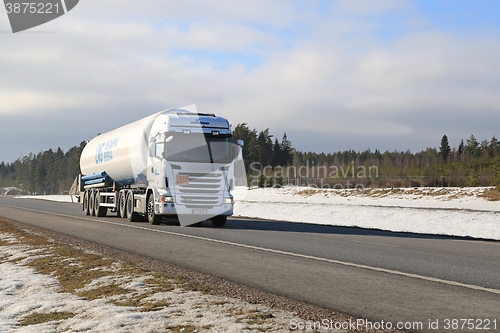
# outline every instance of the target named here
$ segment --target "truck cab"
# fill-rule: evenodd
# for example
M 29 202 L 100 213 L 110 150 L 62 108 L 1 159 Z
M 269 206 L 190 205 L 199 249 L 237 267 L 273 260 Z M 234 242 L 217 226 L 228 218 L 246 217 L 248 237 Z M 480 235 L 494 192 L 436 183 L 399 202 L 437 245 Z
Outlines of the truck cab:
M 149 222 L 154 223 L 163 216 L 177 215 L 181 225 L 195 223 L 204 218 L 210 218 L 215 226 L 224 226 L 227 217 L 233 214 L 233 197 L 231 193 L 235 183 L 232 162 L 238 151 L 231 142 L 232 131 L 226 119 L 210 114 L 191 113 L 180 110 L 173 110 L 158 117 L 152 127 L 149 143 L 150 166 L 147 171 L 148 187 L 148 206 L 147 211 Z

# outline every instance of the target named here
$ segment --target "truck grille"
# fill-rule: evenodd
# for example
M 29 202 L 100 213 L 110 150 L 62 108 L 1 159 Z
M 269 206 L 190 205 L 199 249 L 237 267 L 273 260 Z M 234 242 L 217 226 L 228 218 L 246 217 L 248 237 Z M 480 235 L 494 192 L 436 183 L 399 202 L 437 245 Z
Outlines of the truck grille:
M 176 192 L 176 203 L 184 205 L 188 208 L 198 208 L 211 209 L 213 206 L 222 204 L 223 193 L 225 184 L 224 177 L 221 172 L 206 173 L 190 172 L 176 172 L 176 179 L 179 177 L 184 180 L 188 177 L 189 181 L 183 181 L 175 184 Z

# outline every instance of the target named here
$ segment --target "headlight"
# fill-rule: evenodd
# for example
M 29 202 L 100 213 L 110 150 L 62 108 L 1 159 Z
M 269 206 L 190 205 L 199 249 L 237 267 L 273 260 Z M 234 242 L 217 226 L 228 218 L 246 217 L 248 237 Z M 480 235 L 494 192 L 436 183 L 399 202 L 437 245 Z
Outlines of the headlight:
M 234 201 L 232 197 L 230 198 L 224 198 L 223 202 L 226 204 L 233 204 L 234 202 Z
M 163 196 L 165 197 L 161 197 L 161 201 L 164 202 L 171 202 L 175 201 L 173 199 L 173 197 L 167 196 Z

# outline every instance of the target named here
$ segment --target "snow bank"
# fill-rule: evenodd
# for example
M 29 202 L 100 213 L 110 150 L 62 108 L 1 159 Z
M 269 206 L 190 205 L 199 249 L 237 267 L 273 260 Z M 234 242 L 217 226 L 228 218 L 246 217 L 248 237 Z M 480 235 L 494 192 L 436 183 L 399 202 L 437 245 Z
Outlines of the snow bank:
M 16 198 L 31 199 L 47 200 L 52 201 L 63 202 L 78 203 L 78 199 L 76 196 L 70 195 L 32 195 L 30 196 L 16 196 Z
M 354 189 L 344 189 L 340 190 L 330 189 L 321 189 L 309 187 L 286 187 L 282 188 L 258 188 L 247 190 L 240 188 L 235 191 L 235 200 L 250 202 L 280 202 L 297 203 L 343 205 L 396 207 L 417 208 L 433 208 L 479 210 L 500 212 L 500 201 L 488 201 L 483 196 L 486 191 L 492 189 L 488 187 L 450 188 L 407 188 L 385 189 L 366 189 L 364 193 Z
M 377 190 L 372 193 L 366 192 L 364 194 L 355 190 L 335 190 L 298 187 L 286 187 L 281 189 L 253 189 L 246 191 L 239 189 L 236 193 L 235 216 L 327 225 L 356 227 L 403 232 L 457 236 L 500 240 L 500 201 L 487 201 L 481 196 L 489 188 L 455 188 L 449 189 L 437 188 Z

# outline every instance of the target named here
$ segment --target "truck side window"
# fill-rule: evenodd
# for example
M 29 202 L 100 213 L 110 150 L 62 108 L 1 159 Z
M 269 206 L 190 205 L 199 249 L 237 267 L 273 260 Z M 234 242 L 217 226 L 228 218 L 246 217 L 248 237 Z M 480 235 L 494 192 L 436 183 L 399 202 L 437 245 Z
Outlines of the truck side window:
M 164 158 L 165 143 L 157 143 L 156 146 L 156 151 L 155 153 L 156 157 L 160 158 Z

